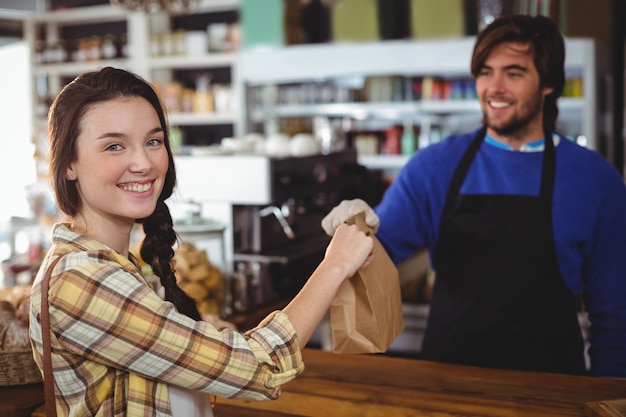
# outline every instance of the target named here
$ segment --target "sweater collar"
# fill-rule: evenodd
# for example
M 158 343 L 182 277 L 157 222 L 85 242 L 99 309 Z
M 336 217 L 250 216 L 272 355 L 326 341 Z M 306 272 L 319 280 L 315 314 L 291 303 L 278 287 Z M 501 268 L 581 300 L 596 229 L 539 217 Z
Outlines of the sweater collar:
M 523 144 L 519 150 L 521 152 L 542 152 L 545 147 L 545 138 L 542 137 L 541 139 Z M 488 144 L 497 148 L 511 151 L 515 151 L 513 147 L 509 145 L 495 140 L 489 134 L 485 134 L 485 142 Z M 555 147 L 559 144 L 560 138 L 556 133 L 552 136 Z

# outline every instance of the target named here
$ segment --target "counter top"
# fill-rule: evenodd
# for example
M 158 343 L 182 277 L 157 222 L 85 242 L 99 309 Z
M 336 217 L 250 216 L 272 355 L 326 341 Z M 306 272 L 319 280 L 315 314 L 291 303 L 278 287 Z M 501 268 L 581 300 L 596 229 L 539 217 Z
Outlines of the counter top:
M 214 414 L 221 417 L 236 416 L 378 416 L 385 417 L 423 415 L 442 417 L 461 416 L 578 416 L 611 417 L 626 416 L 626 380 L 483 368 L 440 363 L 413 359 L 396 358 L 383 355 L 342 355 L 315 349 L 307 349 L 303 352 L 306 369 L 302 375 L 285 385 L 281 397 L 274 401 L 258 402 L 218 399 Z

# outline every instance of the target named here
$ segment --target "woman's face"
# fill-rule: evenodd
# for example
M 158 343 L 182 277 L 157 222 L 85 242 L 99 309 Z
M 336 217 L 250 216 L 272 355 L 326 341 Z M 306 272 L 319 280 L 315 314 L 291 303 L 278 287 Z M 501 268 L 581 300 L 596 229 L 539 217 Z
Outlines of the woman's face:
M 98 103 L 89 108 L 80 122 L 76 159 L 67 170 L 65 178 L 76 182 L 81 199 L 81 216 L 90 225 L 131 224 L 137 219 L 148 217 L 155 209 L 157 200 L 162 190 L 168 168 L 168 156 L 164 141 L 164 132 L 156 112 L 147 100 L 140 97 L 129 97 Z

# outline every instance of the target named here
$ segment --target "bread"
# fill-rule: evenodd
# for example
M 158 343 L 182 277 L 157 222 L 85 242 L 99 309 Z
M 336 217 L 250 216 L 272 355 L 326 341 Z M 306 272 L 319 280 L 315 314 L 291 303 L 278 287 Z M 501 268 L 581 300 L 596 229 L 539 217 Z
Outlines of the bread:
M 28 324 L 29 308 L 30 304 L 29 291 L 25 291 L 20 289 L 20 291 L 12 291 L 6 296 L 7 298 L 0 300 L 0 350 L 17 350 L 30 348 L 30 344 Z
M 15 350 L 27 348 L 30 348 L 29 330 L 27 325 L 25 324 L 11 313 L 7 311 L 0 313 L 0 350 Z
M 15 309 L 12 303 L 6 300 L 0 300 L 0 315 L 3 313 L 9 313 L 10 315 L 14 315 L 15 313 Z
M 196 301 L 197 308 L 201 314 L 218 314 L 223 296 L 222 292 L 224 283 L 220 269 L 218 268 L 209 261 L 206 251 L 202 249 L 197 249 L 194 244 L 187 242 L 182 242 L 176 251 L 174 259 L 175 263 L 175 273 L 178 286 L 189 296 Z
M 30 291 L 26 291 L 16 300 L 15 311 L 15 315 L 23 324 L 27 326 L 29 325 L 30 303 Z

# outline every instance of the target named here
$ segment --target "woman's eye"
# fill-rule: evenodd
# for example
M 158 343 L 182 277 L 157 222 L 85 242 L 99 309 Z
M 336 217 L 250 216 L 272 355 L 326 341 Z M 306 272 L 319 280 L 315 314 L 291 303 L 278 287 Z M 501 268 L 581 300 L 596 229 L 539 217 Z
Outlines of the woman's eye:
M 107 147 L 106 150 L 111 151 L 117 151 L 122 150 L 122 146 L 119 144 L 112 144 Z
M 154 139 L 150 139 L 147 143 L 147 145 L 151 147 L 155 147 L 161 145 L 163 142 L 163 140 L 158 138 L 152 138 Z

